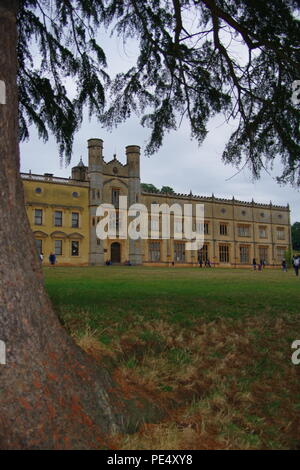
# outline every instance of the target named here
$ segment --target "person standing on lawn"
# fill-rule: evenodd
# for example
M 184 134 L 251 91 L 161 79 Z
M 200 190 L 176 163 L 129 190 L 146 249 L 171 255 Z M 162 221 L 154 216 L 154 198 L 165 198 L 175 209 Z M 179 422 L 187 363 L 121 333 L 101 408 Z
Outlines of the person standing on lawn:
M 294 258 L 294 262 L 293 263 L 296 276 L 299 276 L 300 259 L 300 256 L 298 255 Z
M 52 266 L 54 266 L 56 261 L 56 256 L 55 254 L 51 252 L 49 256 L 49 261 Z
M 282 268 L 283 272 L 287 272 L 287 264 L 285 259 L 283 259 L 281 264 L 282 266 Z

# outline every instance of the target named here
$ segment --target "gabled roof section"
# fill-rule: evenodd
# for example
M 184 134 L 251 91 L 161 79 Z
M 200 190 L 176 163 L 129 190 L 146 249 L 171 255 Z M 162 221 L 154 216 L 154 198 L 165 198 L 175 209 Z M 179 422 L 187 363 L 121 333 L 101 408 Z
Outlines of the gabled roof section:
M 114 153 L 113 159 L 107 162 L 104 162 L 106 166 L 107 165 L 114 165 L 118 166 L 118 165 L 122 167 L 127 166 L 123 164 L 117 159 L 116 153 L 115 155 Z

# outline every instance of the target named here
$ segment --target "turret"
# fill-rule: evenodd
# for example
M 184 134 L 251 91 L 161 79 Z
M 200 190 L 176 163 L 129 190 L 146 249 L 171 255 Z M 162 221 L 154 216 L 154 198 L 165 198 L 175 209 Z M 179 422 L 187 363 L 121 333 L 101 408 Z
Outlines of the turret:
M 88 176 L 90 188 L 89 194 L 90 220 L 91 225 L 90 238 L 90 251 L 89 256 L 90 264 L 95 265 L 100 265 L 104 263 L 103 252 L 103 241 L 97 241 L 96 232 L 96 212 L 97 208 L 102 201 L 103 181 L 103 143 L 102 139 L 97 139 L 93 138 L 88 140 Z
M 139 178 L 140 176 L 140 147 L 135 145 L 129 145 L 131 146 L 126 146 L 126 152 L 127 162 L 129 169 L 129 177 L 134 177 Z
M 101 139 L 97 139 L 93 138 L 95 139 L 89 139 L 88 142 L 88 158 L 89 172 L 98 171 L 102 171 L 103 161 L 103 140 Z
M 129 199 L 128 204 L 130 206 L 133 204 L 142 202 L 140 200 L 141 191 L 140 188 L 140 147 L 135 145 L 131 145 L 126 147 L 126 151 L 128 170 L 129 181 L 128 188 L 128 195 Z M 142 245 L 140 239 L 135 241 L 130 238 L 129 241 L 129 258 L 132 264 L 137 265 L 142 264 Z

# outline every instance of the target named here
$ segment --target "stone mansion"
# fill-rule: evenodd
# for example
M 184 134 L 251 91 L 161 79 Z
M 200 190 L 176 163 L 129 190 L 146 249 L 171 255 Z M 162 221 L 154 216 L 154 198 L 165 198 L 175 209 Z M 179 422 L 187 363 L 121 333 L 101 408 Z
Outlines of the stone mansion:
M 276 266 L 280 265 L 286 251 L 291 247 L 290 210 L 288 206 L 239 201 L 235 199 L 220 199 L 214 196 L 206 197 L 182 194 L 149 193 L 141 190 L 140 171 L 140 147 L 133 145 L 126 147 L 126 164 L 120 163 L 115 156 L 111 161 L 105 162 L 103 156 L 103 141 L 99 139 L 88 139 L 88 167 L 81 160 L 78 165 L 72 168 L 72 175 L 69 179 L 56 177 L 51 174 L 37 175 L 31 173 L 21 174 L 24 185 L 26 208 L 38 251 L 44 254 L 44 264 L 48 264 L 49 252 L 55 252 L 58 265 L 103 265 L 108 260 L 115 264 L 129 261 L 133 264 L 156 265 L 167 265 L 196 266 L 200 255 L 203 261 L 208 258 L 213 266 L 245 267 L 251 264 L 254 257 L 258 263 L 262 258 L 268 266 Z M 128 206 L 137 202 L 145 205 L 150 212 L 151 204 L 204 204 L 204 245 L 200 252 L 185 250 L 185 241 L 174 239 L 171 234 L 170 239 L 152 238 L 146 240 L 116 239 L 99 240 L 96 235 L 96 227 L 99 219 L 96 215 L 97 207 L 104 202 L 113 204 L 117 212 L 119 196 L 128 196 Z

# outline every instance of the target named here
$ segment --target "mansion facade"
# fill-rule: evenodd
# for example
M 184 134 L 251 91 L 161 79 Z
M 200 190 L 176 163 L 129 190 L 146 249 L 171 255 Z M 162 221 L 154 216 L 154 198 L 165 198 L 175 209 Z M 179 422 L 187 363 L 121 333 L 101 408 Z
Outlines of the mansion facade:
M 69 179 L 56 177 L 51 174 L 37 175 L 30 173 L 22 173 L 27 214 L 35 239 L 38 252 L 44 255 L 44 264 L 48 264 L 48 257 L 51 252 L 56 254 L 57 264 L 62 265 L 102 265 L 109 261 L 114 264 L 129 262 L 134 265 L 166 265 L 197 266 L 199 258 L 207 260 L 214 266 L 227 267 L 242 267 L 251 265 L 254 257 L 257 263 L 264 259 L 267 266 L 280 266 L 286 251 L 291 249 L 290 207 L 241 201 L 234 199 L 220 199 L 213 196 L 207 197 L 179 194 L 151 193 L 141 190 L 140 171 L 140 146 L 126 146 L 126 164 L 120 163 L 115 156 L 111 161 L 105 162 L 103 156 L 103 141 L 99 139 L 88 139 L 88 167 L 80 160 L 78 165 L 72 168 L 72 175 Z M 178 240 L 171 235 L 168 239 L 160 239 L 160 225 L 157 226 L 157 238 L 141 239 L 136 240 L 119 238 L 100 240 L 95 233 L 99 218 L 96 214 L 97 208 L 101 203 L 111 203 L 118 210 L 120 196 L 127 196 L 129 206 L 136 203 L 142 203 L 151 213 L 151 204 L 183 205 L 188 204 L 204 204 L 204 244 L 201 250 L 185 251 L 185 240 Z M 171 225 L 175 225 L 174 216 L 171 214 Z

